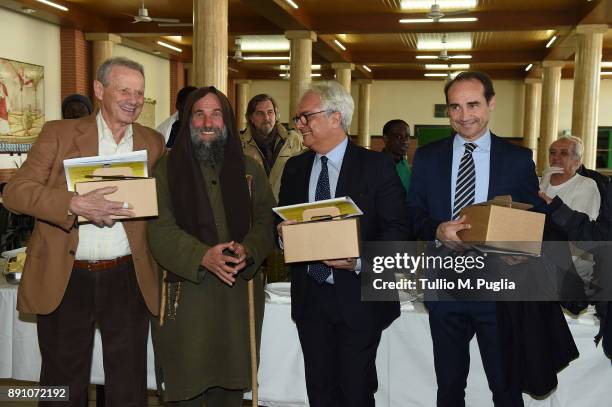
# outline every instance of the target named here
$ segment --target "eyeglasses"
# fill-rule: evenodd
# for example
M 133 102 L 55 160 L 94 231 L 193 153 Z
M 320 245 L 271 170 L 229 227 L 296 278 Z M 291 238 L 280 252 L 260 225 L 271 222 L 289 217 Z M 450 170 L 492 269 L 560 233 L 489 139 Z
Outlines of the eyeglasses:
M 326 112 L 330 112 L 333 110 L 328 109 L 310 113 L 303 113 L 292 118 L 293 121 L 296 126 L 298 122 L 302 124 L 303 125 L 308 125 L 309 121 L 309 117 L 317 114 Z

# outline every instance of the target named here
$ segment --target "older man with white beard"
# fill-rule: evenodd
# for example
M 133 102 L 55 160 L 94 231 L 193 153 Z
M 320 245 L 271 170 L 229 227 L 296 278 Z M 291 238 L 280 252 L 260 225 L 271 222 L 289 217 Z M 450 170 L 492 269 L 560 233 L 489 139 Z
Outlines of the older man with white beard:
M 153 323 L 153 337 L 156 356 L 161 372 L 158 376 L 158 386 L 169 406 L 241 406 L 243 394 L 250 386 L 247 280 L 254 279 L 257 334 L 259 340 L 263 315 L 263 287 L 258 268 L 272 248 L 272 208 L 275 202 L 263 170 L 253 159 L 243 156 L 232 110 L 226 97 L 213 86 L 192 91 L 186 102 L 185 111 L 190 116 L 182 125 L 173 148 L 167 156 L 161 159 L 154 172 L 157 182 L 159 217 L 149 223 L 149 240 L 152 254 L 166 272 L 162 290 L 161 314 L 165 320 Z

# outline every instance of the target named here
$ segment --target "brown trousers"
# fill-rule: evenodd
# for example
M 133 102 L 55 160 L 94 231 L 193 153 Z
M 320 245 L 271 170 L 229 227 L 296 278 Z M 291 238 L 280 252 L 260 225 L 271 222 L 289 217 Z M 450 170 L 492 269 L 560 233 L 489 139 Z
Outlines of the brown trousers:
M 91 369 L 94 332 L 97 324 L 101 333 L 105 379 L 105 406 L 113 407 L 147 406 L 146 372 L 147 340 L 149 325 L 148 312 L 136 279 L 132 261 L 103 271 L 91 271 L 74 268 L 65 294 L 58 308 L 49 315 L 38 315 L 37 322 L 39 343 L 42 359 L 40 386 L 69 386 L 69 402 L 39 402 L 40 406 L 85 406 Z

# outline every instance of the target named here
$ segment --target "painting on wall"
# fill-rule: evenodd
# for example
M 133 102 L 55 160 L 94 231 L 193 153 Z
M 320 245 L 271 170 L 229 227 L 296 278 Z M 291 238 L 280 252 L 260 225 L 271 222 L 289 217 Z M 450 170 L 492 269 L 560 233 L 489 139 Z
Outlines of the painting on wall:
M 44 67 L 37 65 L 0 58 L 0 153 L 15 152 L 27 152 L 33 144 L 40 132 L 44 123 Z

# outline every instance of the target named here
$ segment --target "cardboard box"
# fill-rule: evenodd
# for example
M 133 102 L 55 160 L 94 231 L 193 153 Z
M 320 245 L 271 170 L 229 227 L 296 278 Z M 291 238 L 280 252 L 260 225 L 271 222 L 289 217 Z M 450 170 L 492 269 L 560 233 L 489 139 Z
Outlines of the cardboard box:
M 339 219 L 315 220 L 324 216 L 331 217 L 337 208 L 324 209 L 319 207 L 318 209 L 304 212 L 305 221 L 289 225 L 282 226 L 285 263 L 289 263 L 335 259 L 355 257 L 359 257 L 360 251 L 359 221 L 357 217 Z
M 156 180 L 153 178 L 125 178 L 127 179 L 98 180 L 75 183 L 75 191 L 79 194 L 84 194 L 93 190 L 110 186 L 117 186 L 118 190 L 111 194 L 104 196 L 107 200 L 123 202 L 127 202 L 132 206 L 137 218 L 158 216 L 158 210 L 156 188 Z M 79 216 L 78 221 L 80 223 L 88 222 L 88 220 Z M 112 218 L 117 219 L 133 219 L 125 217 L 120 216 Z
M 487 248 L 497 249 L 502 251 L 540 255 L 541 249 L 545 218 L 545 214 L 527 211 L 532 205 L 512 201 L 510 196 L 500 196 L 492 200 L 464 208 L 460 213 L 467 216 L 466 222 L 470 224 L 472 228 L 460 231 L 458 235 L 462 241 L 485 246 Z

